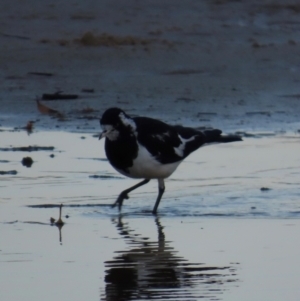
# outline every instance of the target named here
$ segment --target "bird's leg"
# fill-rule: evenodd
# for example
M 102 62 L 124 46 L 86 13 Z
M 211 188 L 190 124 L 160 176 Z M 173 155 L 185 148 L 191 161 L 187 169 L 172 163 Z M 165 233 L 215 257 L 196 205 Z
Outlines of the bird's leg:
M 116 201 L 112 206 L 114 208 L 117 204 L 119 208 L 120 211 L 122 206 L 124 200 L 129 198 L 128 193 L 129 193 L 134 190 L 141 186 L 145 185 L 146 184 L 151 180 L 149 179 L 145 179 L 137 184 L 121 192 Z
M 155 214 L 157 213 L 157 209 L 159 205 L 160 201 L 165 190 L 165 186 L 164 181 L 163 179 L 158 179 L 158 190 L 159 190 L 156 202 L 152 212 L 152 214 L 156 215 Z

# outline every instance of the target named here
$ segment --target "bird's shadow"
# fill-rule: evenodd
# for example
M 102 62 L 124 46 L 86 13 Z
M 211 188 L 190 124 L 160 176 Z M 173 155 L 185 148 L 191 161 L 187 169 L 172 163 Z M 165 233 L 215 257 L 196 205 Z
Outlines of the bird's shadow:
M 137 234 L 134 230 L 130 228 L 129 222 L 125 222 L 121 214 L 118 218 L 113 218 L 112 222 L 116 227 L 120 235 L 129 247 L 129 249 L 114 252 L 116 253 L 112 260 L 105 262 L 106 271 L 105 280 L 105 292 L 101 292 L 101 300 L 113 300 L 115 301 L 122 300 L 159 299 L 196 298 L 217 298 L 223 291 L 229 289 L 224 284 L 237 281 L 236 271 L 233 267 L 227 266 L 209 266 L 204 263 L 190 263 L 188 260 L 177 254 L 178 252 L 171 246 L 172 242 L 167 240 L 164 233 L 163 227 L 159 218 L 154 219 L 157 230 L 157 240 L 152 240 L 148 237 Z

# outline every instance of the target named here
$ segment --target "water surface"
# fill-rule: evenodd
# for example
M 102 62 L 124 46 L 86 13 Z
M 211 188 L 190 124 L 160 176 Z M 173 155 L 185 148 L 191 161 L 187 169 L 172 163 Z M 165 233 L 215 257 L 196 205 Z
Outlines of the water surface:
M 300 263 L 298 253 L 300 242 L 298 238 L 300 224 L 299 185 L 300 149 L 298 135 L 271 136 L 257 135 L 253 138 L 245 138 L 244 142 L 204 147 L 189 157 L 166 182 L 166 191 L 159 208 L 158 217 L 150 215 L 157 193 L 157 182 L 153 181 L 132 193 L 129 200 L 125 200 L 121 214 L 111 206 L 120 191 L 135 184 L 135 180 L 124 178 L 114 171 L 105 158 L 103 143 L 91 134 L 52 132 L 38 132 L 28 135 L 24 132 L 6 130 L 1 132 L 0 169 L 4 174 L 0 175 L 0 229 L 1 233 L 0 250 L 0 300 L 51 300 L 55 299 L 88 300 L 199 300 L 298 300 L 299 295 Z M 63 228 L 50 224 L 50 217 L 58 220 L 59 204 L 63 204 Z M 22 158 L 30 156 L 34 162 L 30 168 L 22 166 Z M 15 148 L 37 146 L 42 149 L 28 152 Z

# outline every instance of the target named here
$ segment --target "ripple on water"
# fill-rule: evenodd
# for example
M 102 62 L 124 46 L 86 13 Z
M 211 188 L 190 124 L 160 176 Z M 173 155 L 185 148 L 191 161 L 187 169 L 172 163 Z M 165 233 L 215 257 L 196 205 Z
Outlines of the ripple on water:
M 166 180 L 166 190 L 159 208 L 159 215 L 164 216 L 237 217 L 296 217 L 290 212 L 297 212 L 298 197 L 300 193 L 298 182 L 298 173 L 300 158 L 300 146 L 296 142 L 298 137 L 268 135 L 258 134 L 261 139 L 247 138 L 241 143 L 233 143 L 229 145 L 218 145 L 200 149 L 185 160 L 171 178 Z M 114 171 L 105 158 L 103 143 L 88 135 L 82 140 L 81 134 L 54 132 L 33 133 L 29 136 L 24 132 L 0 132 L 1 140 L 5 142 L 2 148 L 0 165 L 5 166 L 5 172 L 15 171 L 13 173 L 4 175 L 0 179 L 3 199 L 11 199 L 15 205 L 27 205 L 60 204 L 76 206 L 96 207 L 100 215 L 114 215 L 117 209 L 109 210 L 109 204 L 114 202 L 121 191 L 135 184 L 135 180 L 126 178 Z M 152 180 L 149 184 L 130 194 L 130 200 L 125 200 L 123 210 L 124 214 L 142 215 L 151 211 L 157 194 L 157 182 Z M 25 151 L 29 152 L 35 163 L 31 168 L 24 168 L 21 163 Z M 49 157 L 49 150 L 55 150 L 55 157 Z M 98 209 L 105 208 L 104 212 Z

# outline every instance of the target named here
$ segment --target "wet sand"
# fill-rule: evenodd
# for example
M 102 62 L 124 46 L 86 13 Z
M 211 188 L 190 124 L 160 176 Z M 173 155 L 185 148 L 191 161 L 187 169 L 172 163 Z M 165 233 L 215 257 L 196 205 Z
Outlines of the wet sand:
M 88 131 L 98 128 L 97 118 L 109 106 L 119 106 L 133 114 L 147 114 L 175 123 L 182 123 L 194 126 L 208 126 L 219 127 L 225 130 L 277 131 L 296 131 L 300 129 L 298 116 L 299 108 L 299 4 L 255 1 L 178 1 L 167 2 L 155 1 L 107 1 L 95 2 L 90 0 L 80 3 L 70 0 L 62 4 L 55 4 L 50 1 L 45 1 L 39 5 L 20 2 L 16 5 L 10 1 L 4 0 L 0 16 L 2 21 L 0 30 L 1 54 L 1 76 L 0 89 L 1 104 L 0 125 L 5 126 L 25 126 L 29 120 L 35 121 L 38 128 L 80 129 Z M 59 92 L 78 95 L 77 99 L 65 101 L 47 101 L 47 105 L 65 114 L 65 121 L 41 118 L 36 106 L 35 99 L 47 93 Z M 86 109 L 92 109 L 88 115 Z
M 79 3 L 71 0 L 58 5 L 48 0 L 38 4 L 34 1 L 14 3 L 4 0 L 1 12 L 0 44 L 0 70 L 2 78 L 0 82 L 0 207 L 0 300 L 7 300 L 119 300 L 200 300 L 298 300 L 300 295 L 299 224 L 299 169 L 300 165 L 299 132 L 299 4 L 251 1 L 174 1 L 170 3 L 158 1 L 108 1 Z M 244 142 L 205 147 L 190 156 L 166 182 L 166 189 L 157 217 L 150 215 L 157 192 L 157 183 L 153 181 L 130 195 L 130 199 L 125 201 L 121 214 L 111 206 L 120 191 L 134 184 L 133 180 L 125 178 L 114 171 L 105 158 L 102 141 L 98 141 L 99 118 L 105 108 L 117 105 L 132 114 L 161 118 L 170 123 L 220 128 L 226 132 L 241 133 Z M 59 92 L 79 96 L 71 100 L 44 100 L 43 95 Z M 64 226 L 56 226 L 61 203 Z M 29 157 L 34 161 L 31 167 L 22 166 L 22 160 Z M 33 131 L 29 135 L 25 128 L 33 120 Z

